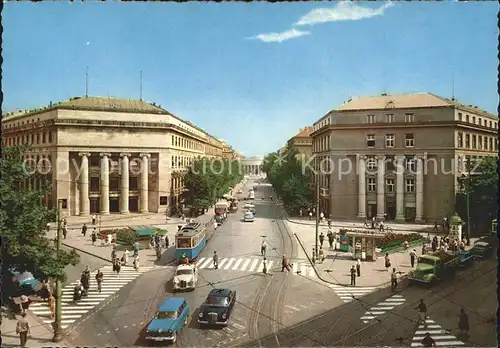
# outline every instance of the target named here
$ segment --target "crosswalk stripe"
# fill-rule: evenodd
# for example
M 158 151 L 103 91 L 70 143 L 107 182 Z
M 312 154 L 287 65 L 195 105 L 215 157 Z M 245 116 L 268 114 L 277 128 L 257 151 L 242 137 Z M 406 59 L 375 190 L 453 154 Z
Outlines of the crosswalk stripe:
M 257 260 L 254 260 L 252 264 L 248 270 L 249 272 L 253 272 L 259 262 L 259 260 L 255 259 Z
M 245 271 L 247 268 L 251 260 L 250 259 L 246 259 L 240 270 L 243 271 Z
M 236 270 L 239 266 L 243 260 L 244 259 L 238 259 L 236 263 L 233 267 L 232 270 Z
M 202 269 L 206 268 L 212 261 L 212 259 L 208 258 L 202 262 L 204 263 L 202 264 L 200 264 L 199 268 Z
M 424 338 L 426 333 L 429 333 L 431 337 L 435 342 L 436 346 L 465 346 L 464 342 L 460 341 L 453 335 L 449 331 L 445 330 L 439 325 L 438 325 L 431 319 L 426 319 L 426 325 L 420 325 L 415 333 L 415 335 L 412 340 L 411 347 L 423 347 L 421 342 Z
M 393 295 L 393 296 L 377 304 L 369 309 L 369 311 L 366 311 L 363 317 L 359 318 L 366 324 L 371 320 L 376 318 L 377 316 L 385 314 L 389 310 L 393 310 L 397 306 L 404 304 L 406 300 L 403 296 L 399 295 Z
M 234 258 L 230 258 L 227 264 L 225 265 L 224 270 L 226 270 L 230 268 L 235 259 Z
M 197 268 L 198 267 L 207 259 L 204 257 L 200 258 L 196 261 Z
M 273 261 L 269 261 L 267 265 L 267 269 L 270 270 L 271 270 L 273 265 Z
M 215 267 L 213 260 L 212 258 L 211 262 L 208 263 L 208 266 L 204 267 L 210 269 L 214 269 Z
M 228 259 L 224 258 L 226 259 L 222 259 L 219 264 L 218 267 L 218 268 L 222 268 L 222 267 Z

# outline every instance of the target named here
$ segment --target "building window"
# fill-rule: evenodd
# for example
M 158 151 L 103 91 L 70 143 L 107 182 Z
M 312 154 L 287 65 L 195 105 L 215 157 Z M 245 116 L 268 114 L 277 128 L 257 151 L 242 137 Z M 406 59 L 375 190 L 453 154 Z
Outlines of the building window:
M 376 190 L 376 179 L 374 178 L 369 178 L 368 181 L 368 192 L 375 192 Z
M 110 191 L 119 191 L 120 184 L 119 177 L 115 176 L 110 176 L 109 179 L 109 185 Z
M 493 150 L 493 138 L 489 138 L 489 147 L 490 151 Z
M 375 123 L 375 115 L 367 115 L 367 123 Z
M 462 113 L 458 112 L 460 113 L 458 113 L 459 121 L 463 121 L 463 117 Z
M 168 196 L 160 196 L 160 205 L 168 205 Z
M 472 135 L 472 149 L 476 149 L 477 147 L 476 139 L 476 135 Z
M 375 170 L 377 167 L 377 162 L 375 158 L 368 158 L 367 161 L 367 168 L 370 170 Z
M 482 126 L 482 119 L 480 118 L 478 118 L 478 122 L 479 126 Z
M 132 190 L 138 190 L 138 177 L 136 176 L 131 176 L 133 177 L 129 177 L 129 189 Z
M 410 123 L 414 122 L 415 121 L 414 114 L 412 113 L 409 113 L 405 114 L 405 122 Z
M 466 134 L 465 137 L 465 147 L 466 149 L 470 149 L 470 134 Z
M 466 114 L 466 122 L 469 123 L 469 116 L 470 115 Z
M 482 140 L 482 136 L 479 135 L 478 138 L 478 149 L 481 150 L 482 150 L 482 146 L 483 142 Z
M 385 147 L 389 148 L 393 148 L 394 147 L 395 139 L 395 135 L 393 134 L 386 134 L 385 137 Z
M 46 134 L 44 131 L 42 134 L 42 141 L 44 145 L 46 142 Z
M 95 156 L 90 156 L 89 159 L 89 165 L 92 167 L 101 165 L 100 164 L 100 158 Z
M 405 191 L 408 193 L 414 193 L 415 187 L 415 180 L 413 179 L 406 179 Z
M 98 177 L 90 177 L 90 191 L 93 192 L 99 192 L 100 188 L 100 178 Z
M 33 134 L 31 134 L 31 144 L 34 144 L 35 142 L 35 135 Z
M 38 132 L 36 135 L 36 143 L 39 144 L 40 140 L 39 134 L 40 135 Z
M 406 170 L 412 172 L 416 172 L 416 162 L 415 158 L 406 158 L 405 163 Z
M 483 144 L 484 150 L 488 150 L 488 139 L 485 135 L 484 139 L 484 143 Z
M 367 147 L 375 147 L 375 135 L 373 134 L 368 134 L 367 137 L 366 141 L 367 145 Z
M 393 123 L 394 121 L 394 114 L 386 114 L 386 122 L 389 123 Z
M 460 148 L 464 147 L 463 146 L 463 134 L 462 132 L 458 132 L 458 142 L 457 146 Z
M 490 119 L 489 123 L 489 127 L 492 128 L 492 122 Z
M 474 115 L 472 118 L 472 123 L 475 124 L 476 124 L 476 118 Z
M 386 166 L 386 171 L 394 171 L 395 169 L 395 165 L 394 156 L 388 155 L 390 156 L 386 156 L 386 162 L 385 160 Z
M 395 184 L 394 183 L 394 179 L 386 179 L 386 191 L 390 193 L 394 192 L 394 188 Z
M 52 133 L 50 130 L 48 133 L 48 143 L 52 143 Z
M 174 135 L 171 136 L 172 146 L 173 146 L 175 142 L 175 140 Z
M 414 134 L 412 133 L 407 133 L 405 136 L 405 147 L 414 147 L 415 143 Z

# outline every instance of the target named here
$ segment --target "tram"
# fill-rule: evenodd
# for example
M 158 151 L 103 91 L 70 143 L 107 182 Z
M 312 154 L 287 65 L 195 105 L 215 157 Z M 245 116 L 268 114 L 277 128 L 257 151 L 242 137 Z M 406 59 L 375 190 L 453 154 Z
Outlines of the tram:
M 178 264 L 182 263 L 184 258 L 187 257 L 190 261 L 195 260 L 206 245 L 206 225 L 196 222 L 191 222 L 180 229 L 177 233 L 175 237 L 175 257 Z

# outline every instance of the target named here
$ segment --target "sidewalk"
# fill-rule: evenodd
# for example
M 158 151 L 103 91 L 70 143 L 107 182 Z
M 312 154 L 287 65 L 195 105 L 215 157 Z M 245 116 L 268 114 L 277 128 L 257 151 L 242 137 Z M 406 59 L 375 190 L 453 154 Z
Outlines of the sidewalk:
M 157 260 L 155 249 L 140 249 L 139 254 L 140 266 L 161 266 L 169 264 L 174 260 L 175 250 L 174 244 L 178 224 L 186 224 L 179 218 L 171 219 L 166 222 L 164 216 L 160 214 L 148 214 L 150 215 L 129 216 L 125 217 L 121 216 L 106 216 L 101 223 L 101 230 L 110 229 L 121 228 L 129 226 L 135 226 L 146 225 L 162 229 L 166 229 L 170 245 L 168 249 L 164 249 L 160 260 Z M 96 241 L 95 245 L 92 245 L 91 234 L 94 227 L 100 227 L 88 224 L 87 236 L 85 238 L 81 233 L 81 227 L 83 224 L 78 222 L 78 217 L 67 217 L 68 231 L 67 238 L 63 240 L 62 244 L 67 247 L 72 248 L 81 253 L 85 253 L 111 263 L 111 253 L 112 249 L 110 245 L 102 245 L 100 240 Z M 209 209 L 208 212 L 194 219 L 195 221 L 204 222 L 210 221 L 213 217 L 213 209 Z M 56 237 L 56 229 L 52 227 L 47 236 L 53 239 Z M 117 244 L 117 252 L 119 258 L 126 248 Z M 132 266 L 132 260 L 133 250 L 131 245 L 128 249 L 130 253 L 129 264 L 126 266 Z
M 59 347 L 64 346 L 69 347 L 69 344 L 64 341 L 64 340 L 58 343 L 52 343 L 53 331 L 48 328 L 46 324 L 44 324 L 34 315 L 27 311 L 27 317 L 30 327 L 31 332 L 28 339 L 27 346 L 30 347 Z M 20 317 L 20 315 L 16 316 L 16 318 L 10 318 L 8 314 L 2 310 L 2 328 L 1 326 L 2 347 L 20 347 L 20 340 L 19 336 L 16 332 L 17 321 Z

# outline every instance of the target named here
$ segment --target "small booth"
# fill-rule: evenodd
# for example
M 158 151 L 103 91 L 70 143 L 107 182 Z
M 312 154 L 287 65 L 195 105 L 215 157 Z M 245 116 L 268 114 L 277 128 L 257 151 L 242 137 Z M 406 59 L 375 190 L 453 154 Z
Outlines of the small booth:
M 497 219 L 493 219 L 495 220 L 492 220 L 492 223 L 491 234 L 495 234 L 496 236 L 497 232 Z
M 376 251 L 377 239 L 381 239 L 385 237 L 385 233 L 373 230 L 372 231 L 360 230 L 340 229 L 340 251 L 349 251 L 349 239 L 352 239 L 352 255 L 353 259 L 359 259 L 363 261 L 376 261 L 377 259 Z M 342 240 L 346 240 L 345 244 L 342 243 Z M 346 247 L 341 247 L 346 244 Z
M 456 212 L 450 219 L 450 237 L 453 239 L 457 239 L 462 242 L 462 230 L 463 222 L 459 215 Z

